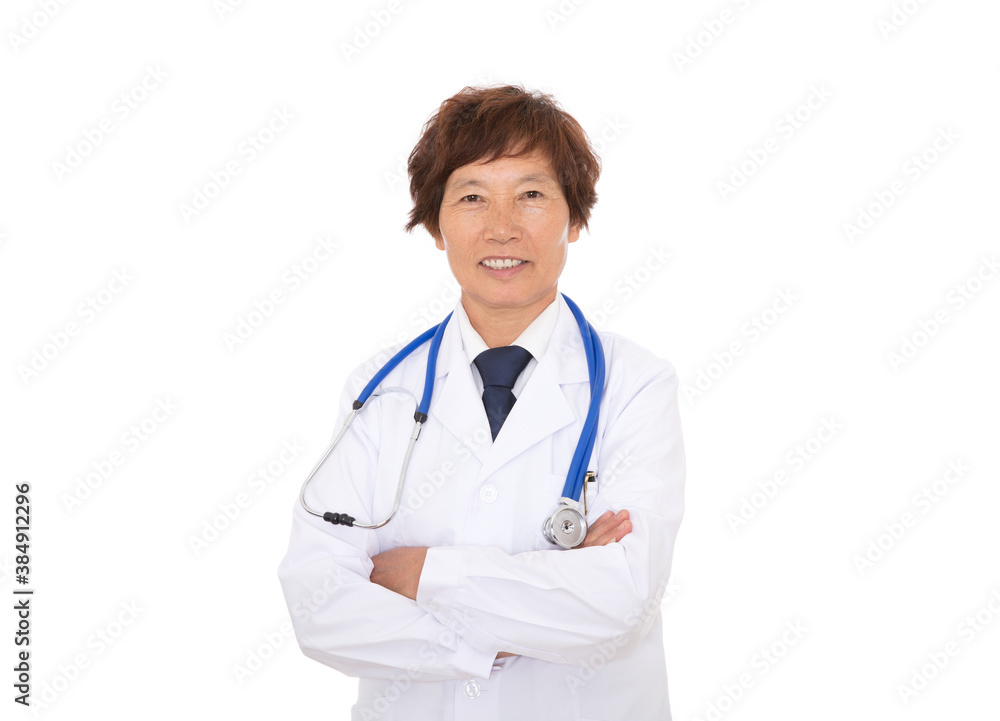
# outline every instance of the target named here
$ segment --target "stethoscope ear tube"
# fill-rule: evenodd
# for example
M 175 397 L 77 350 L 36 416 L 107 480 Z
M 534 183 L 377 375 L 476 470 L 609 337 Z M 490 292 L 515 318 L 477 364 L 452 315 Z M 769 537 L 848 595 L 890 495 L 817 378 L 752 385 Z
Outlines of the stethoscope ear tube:
M 605 373 L 605 359 L 602 344 L 596 331 L 586 320 L 578 306 L 564 294 L 563 296 L 580 327 L 587 360 L 591 389 L 591 401 L 580 438 L 570 465 L 563 491 L 563 497 L 578 502 L 582 492 L 586 469 L 593 451 L 596 439 L 600 400 L 603 392 Z
M 354 406 L 341 429 L 305 479 L 300 489 L 299 499 L 301 504 L 306 511 L 312 515 L 316 516 L 333 523 L 339 523 L 340 514 L 323 513 L 313 510 L 308 504 L 305 498 L 306 487 L 339 443 L 341 439 L 351 425 L 362 408 L 364 404 L 358 405 L 358 401 L 355 401 Z M 334 521 L 326 517 L 336 515 L 338 520 Z
M 425 421 L 433 393 L 437 359 L 445 328 L 454 313 L 449 313 L 439 325 L 434 328 L 428 354 L 423 395 L 417 410 Z
M 398 364 L 418 347 L 429 339 L 433 339 L 431 349 L 435 359 L 444 327 L 451 316 L 450 313 L 442 323 L 427 330 L 397 352 L 372 378 L 352 405 L 352 411 L 345 421 L 344 425 L 305 479 L 300 490 L 300 503 L 308 513 L 335 525 L 356 526 L 366 528 L 378 528 L 384 526 L 397 511 L 401 496 L 403 480 L 414 443 L 419 433 L 419 427 L 427 418 L 426 413 L 417 408 L 414 415 L 417 426 L 411 438 L 396 494 L 395 504 L 389 516 L 381 523 L 369 525 L 357 523 L 355 518 L 346 513 L 318 512 L 310 507 L 305 498 L 305 492 L 308 485 L 320 468 L 336 447 L 357 416 L 365 406 L 383 380 Z M 433 385 L 433 374 L 429 379 Z M 425 388 L 425 399 L 429 396 Z
M 450 313 L 440 324 L 429 329 L 398 351 L 379 371 L 364 388 L 358 398 L 353 402 L 352 409 L 342 428 L 304 481 L 300 490 L 300 503 L 307 512 L 332 524 L 372 529 L 379 529 L 390 521 L 399 508 L 406 473 L 415 443 L 419 435 L 421 426 L 427 419 L 426 411 L 432 396 L 436 361 L 444 329 L 452 314 Z M 407 356 L 428 339 L 432 339 L 428 357 L 428 367 L 423 398 L 414 413 L 415 423 L 401 469 L 393 507 L 388 516 L 380 522 L 372 524 L 358 523 L 355 518 L 346 513 L 326 512 L 321 513 L 311 508 L 305 500 L 306 487 L 336 447 L 354 420 L 367 404 L 385 377 Z
M 439 327 L 438 325 L 429 329 L 410 342 L 399 351 L 377 372 L 363 389 L 357 400 L 354 402 L 356 408 L 358 403 L 364 404 L 377 387 L 392 370 L 406 357 L 435 334 Z
M 337 445 L 355 418 L 367 403 L 367 401 L 360 407 L 356 407 L 349 416 L 343 427 L 304 482 L 300 491 L 300 502 L 307 512 L 324 520 L 334 525 L 340 525 L 370 529 L 377 529 L 386 525 L 399 509 L 406 474 L 415 443 L 419 436 L 421 427 L 426 417 L 417 418 L 412 431 L 400 473 L 393 507 L 385 519 L 377 523 L 371 524 L 358 523 L 355 518 L 346 513 L 328 512 L 319 512 L 312 509 L 305 500 L 305 492 L 307 485 Z M 386 389 L 384 392 L 403 389 Z M 422 416 L 417 410 L 415 416 Z

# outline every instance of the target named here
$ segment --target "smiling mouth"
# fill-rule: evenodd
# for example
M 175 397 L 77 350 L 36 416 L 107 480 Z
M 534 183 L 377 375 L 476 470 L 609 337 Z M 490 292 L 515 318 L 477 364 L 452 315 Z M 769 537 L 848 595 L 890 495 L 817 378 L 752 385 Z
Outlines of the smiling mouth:
M 491 269 L 498 270 L 507 269 L 519 266 L 528 261 L 506 258 L 508 259 L 488 259 L 481 261 L 481 264 Z

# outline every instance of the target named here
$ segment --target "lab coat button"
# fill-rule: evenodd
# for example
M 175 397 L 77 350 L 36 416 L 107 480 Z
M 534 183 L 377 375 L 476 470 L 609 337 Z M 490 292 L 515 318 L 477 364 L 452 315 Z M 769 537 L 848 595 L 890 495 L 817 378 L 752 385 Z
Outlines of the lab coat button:
M 498 492 L 496 486 L 489 484 L 482 487 L 480 492 L 480 496 L 483 502 L 488 503 L 493 503 L 498 498 Z
M 464 691 L 467 697 L 471 698 L 475 698 L 479 696 L 481 691 L 481 687 L 479 683 L 475 680 L 471 680 L 466 683 L 464 687 Z

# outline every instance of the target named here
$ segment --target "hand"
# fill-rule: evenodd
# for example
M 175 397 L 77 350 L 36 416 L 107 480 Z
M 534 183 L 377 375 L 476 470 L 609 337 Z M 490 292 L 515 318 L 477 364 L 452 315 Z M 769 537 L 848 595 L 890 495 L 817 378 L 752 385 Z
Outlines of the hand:
M 400 547 L 375 555 L 371 560 L 375 566 L 370 577 L 370 581 L 415 601 L 420 577 L 428 548 L 420 547 Z
M 587 535 L 584 541 L 578 548 L 608 545 L 613 542 L 621 541 L 632 529 L 632 524 L 629 518 L 629 512 L 624 509 L 615 514 L 611 511 L 604 513 L 594 524 L 589 527 Z

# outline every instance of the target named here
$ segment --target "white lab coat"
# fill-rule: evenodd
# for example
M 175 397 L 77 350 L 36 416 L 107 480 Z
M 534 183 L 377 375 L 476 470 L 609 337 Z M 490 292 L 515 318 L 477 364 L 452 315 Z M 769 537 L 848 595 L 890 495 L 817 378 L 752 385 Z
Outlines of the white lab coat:
M 290 547 L 278 571 L 299 643 L 306 655 L 360 680 L 353 719 L 604 720 L 670 719 L 660 611 L 683 507 L 684 458 L 677 404 L 677 379 L 673 367 L 625 338 L 601 332 L 607 371 L 597 439 L 589 467 L 598 477 L 588 492 L 590 523 L 607 510 L 629 509 L 634 529 L 619 544 L 562 551 L 542 538 L 541 523 L 556 507 L 589 404 L 589 376 L 579 328 L 561 296 L 556 325 L 548 345 L 494 443 L 455 320 L 448 325 L 440 346 L 433 400 L 411 460 L 399 514 L 379 531 L 330 525 L 295 505 Z M 414 400 L 396 393 L 378 397 L 364 410 L 308 487 L 307 500 L 314 509 L 347 512 L 366 524 L 383 519 L 391 507 L 412 423 Z M 370 582 L 371 556 L 398 546 L 429 547 L 415 602 Z M 418 399 L 423 390 L 427 343 L 398 366 L 381 385 L 408 388 Z M 362 366 L 345 388 L 338 430 L 360 388 L 386 359 L 381 356 Z M 500 650 L 519 655 L 493 663 Z M 318 709 L 330 700 L 317 694 Z

